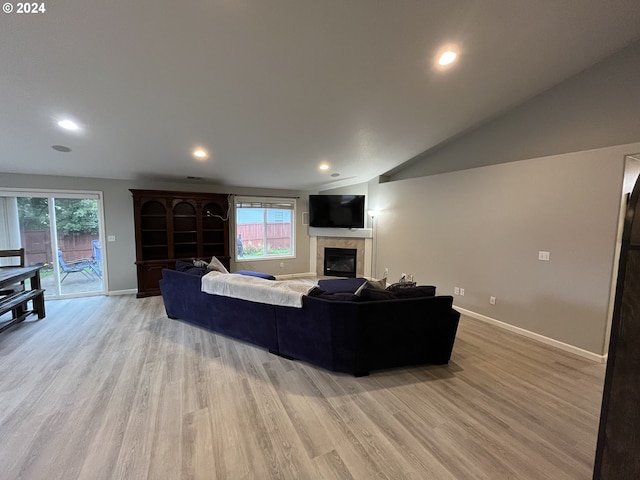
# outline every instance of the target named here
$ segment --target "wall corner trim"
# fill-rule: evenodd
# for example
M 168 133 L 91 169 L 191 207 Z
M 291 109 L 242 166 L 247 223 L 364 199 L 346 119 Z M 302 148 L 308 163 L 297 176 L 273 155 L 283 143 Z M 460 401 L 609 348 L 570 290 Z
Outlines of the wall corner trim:
M 608 355 L 600 355 L 560 341 L 530 331 L 495 319 L 466 309 L 454 305 L 454 308 L 462 314 L 498 327 L 558 349 L 571 353 L 598 363 L 606 363 Z

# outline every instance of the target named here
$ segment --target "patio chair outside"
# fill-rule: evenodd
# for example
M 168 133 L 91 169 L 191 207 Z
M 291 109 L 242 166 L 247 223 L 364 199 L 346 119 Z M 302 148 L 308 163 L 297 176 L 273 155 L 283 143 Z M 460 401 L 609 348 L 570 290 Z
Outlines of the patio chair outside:
M 90 272 L 92 272 L 100 278 L 100 274 L 94 265 L 91 259 L 81 259 L 68 262 L 64 260 L 62 251 L 58 249 L 58 257 L 60 268 L 64 275 L 59 282 L 62 283 L 70 273 L 83 273 L 87 278 L 92 279 Z
M 98 240 L 92 240 L 93 262 L 95 268 L 98 272 L 100 276 L 102 272 L 102 265 L 101 242 Z

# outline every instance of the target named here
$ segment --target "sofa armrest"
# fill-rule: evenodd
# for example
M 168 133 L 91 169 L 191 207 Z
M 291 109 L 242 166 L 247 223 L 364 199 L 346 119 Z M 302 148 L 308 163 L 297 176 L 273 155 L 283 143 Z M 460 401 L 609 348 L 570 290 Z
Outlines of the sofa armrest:
M 334 371 L 349 373 L 359 376 L 368 374 L 369 368 L 368 361 L 364 347 L 363 320 L 360 314 L 360 303 L 348 301 L 333 301 L 310 297 L 303 297 L 303 309 L 284 307 L 276 307 L 276 318 L 278 329 L 278 342 L 280 353 Z
M 459 313 L 452 309 L 452 297 L 446 296 L 413 298 L 381 302 L 360 304 L 366 314 L 366 347 L 371 369 L 382 369 L 406 365 L 429 364 L 446 364 L 451 354 L 457 328 Z

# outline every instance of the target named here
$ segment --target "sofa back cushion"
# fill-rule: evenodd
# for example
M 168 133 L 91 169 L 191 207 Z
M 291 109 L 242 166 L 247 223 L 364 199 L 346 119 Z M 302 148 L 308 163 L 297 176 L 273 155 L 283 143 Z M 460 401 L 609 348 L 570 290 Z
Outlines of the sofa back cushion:
M 360 297 L 356 297 L 353 293 L 345 292 L 328 292 L 324 290 L 319 287 L 316 287 L 307 294 L 307 296 L 314 297 L 326 300 L 335 301 L 358 301 Z
M 386 289 L 395 295 L 395 298 L 407 298 L 430 297 L 435 296 L 436 292 L 436 286 L 425 286 L 419 286 L 399 288 L 392 288 Z
M 181 272 L 188 273 L 194 275 L 201 276 L 205 275 L 208 271 L 206 268 L 198 267 L 194 266 L 194 264 L 190 262 L 180 261 L 182 260 L 176 260 L 175 266 L 175 270 Z
M 318 286 L 326 292 L 335 293 L 355 293 L 358 288 L 367 281 L 365 278 L 356 278 L 327 279 L 318 280 Z
M 371 301 L 392 300 L 398 298 L 394 292 L 389 291 L 381 289 L 363 288 L 365 289 L 360 290 L 359 297 L 361 301 Z

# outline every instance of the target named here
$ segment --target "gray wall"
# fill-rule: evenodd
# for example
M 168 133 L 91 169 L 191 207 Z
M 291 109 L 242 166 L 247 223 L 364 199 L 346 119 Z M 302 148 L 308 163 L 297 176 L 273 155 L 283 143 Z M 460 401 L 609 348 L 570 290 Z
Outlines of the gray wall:
M 196 191 L 218 193 L 229 193 L 243 195 L 261 195 L 298 196 L 300 192 L 285 190 L 270 190 L 196 184 L 167 183 L 154 181 L 131 181 L 84 178 L 10 174 L 0 172 L 0 187 L 60 190 L 86 190 L 103 192 L 105 227 L 105 235 L 116 235 L 116 242 L 104 242 L 108 273 L 108 284 L 106 289 L 110 292 L 137 289 L 135 263 L 135 236 L 133 216 L 133 203 L 129 188 L 186 191 Z M 309 267 L 309 239 L 306 226 L 302 226 L 302 212 L 307 210 L 307 197 L 301 195 L 297 202 L 296 251 L 296 259 L 271 260 L 242 263 L 236 267 L 232 260 L 232 270 L 241 269 L 252 269 L 274 274 L 307 272 Z M 230 223 L 233 225 L 233 209 Z M 280 268 L 280 262 L 284 263 L 284 268 Z
M 539 95 L 490 122 L 431 151 L 427 151 L 386 175 L 389 179 L 396 180 L 519 160 L 630 143 L 640 140 L 640 42 L 637 42 L 592 67 Z
M 377 255 L 379 270 L 388 267 L 391 281 L 403 272 L 413 274 L 419 283 L 437 285 L 439 294 L 453 294 L 455 286 L 465 288 L 465 296 L 455 296 L 455 305 L 597 354 L 604 352 L 624 168 L 624 155 L 640 150 L 638 144 L 516 162 L 381 184 L 378 191 Z M 551 262 L 537 261 L 539 250 L 551 251 Z M 497 297 L 496 305 L 489 305 L 489 296 Z
M 454 286 L 464 287 L 466 295 L 454 298 L 458 306 L 600 355 L 605 354 L 616 258 L 625 155 L 640 153 L 640 128 L 640 41 L 498 117 L 411 160 L 380 179 L 369 181 L 369 204 L 381 212 L 377 218 L 377 275 L 388 266 L 391 280 L 402 272 L 413 273 L 420 283 L 437 285 L 439 293 L 452 294 Z M 551 251 L 551 262 L 537 261 L 538 250 Z M 498 297 L 496 306 L 489 305 L 489 296 Z

